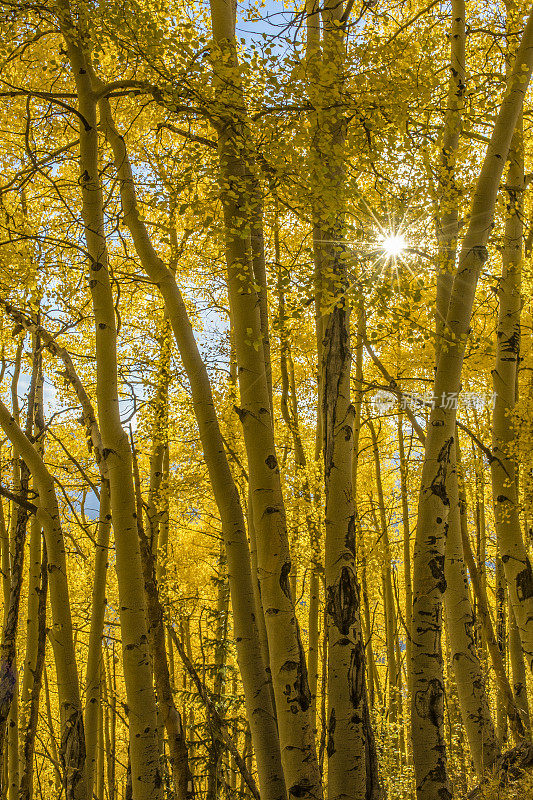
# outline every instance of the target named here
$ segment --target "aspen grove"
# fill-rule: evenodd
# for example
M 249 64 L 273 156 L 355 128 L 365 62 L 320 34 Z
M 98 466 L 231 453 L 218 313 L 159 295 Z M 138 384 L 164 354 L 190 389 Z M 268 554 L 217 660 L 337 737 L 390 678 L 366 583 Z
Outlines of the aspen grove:
M 3 606 L 0 646 L 0 800 L 527 800 L 533 793 L 533 242 L 533 4 L 524 0 L 127 0 L 0 0 L 0 577 Z

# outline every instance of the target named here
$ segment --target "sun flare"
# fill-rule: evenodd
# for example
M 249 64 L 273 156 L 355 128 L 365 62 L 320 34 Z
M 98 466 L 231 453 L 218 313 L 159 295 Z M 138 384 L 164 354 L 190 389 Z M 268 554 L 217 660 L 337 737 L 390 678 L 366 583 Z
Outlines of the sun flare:
M 394 259 L 401 255 L 407 246 L 404 236 L 401 234 L 386 234 L 381 241 L 381 247 L 386 257 L 390 259 Z

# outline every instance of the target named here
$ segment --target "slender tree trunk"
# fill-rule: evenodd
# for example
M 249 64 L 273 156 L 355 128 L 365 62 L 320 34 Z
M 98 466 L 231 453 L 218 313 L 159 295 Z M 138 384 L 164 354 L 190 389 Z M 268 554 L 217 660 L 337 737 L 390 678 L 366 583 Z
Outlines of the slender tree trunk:
M 461 798 L 465 795 L 467 790 L 469 769 L 467 765 L 466 745 L 462 723 L 457 688 L 454 680 L 451 656 L 447 638 L 447 669 L 445 678 L 446 682 L 446 706 L 448 714 L 448 748 L 452 764 L 451 778 L 453 782 L 453 789 Z
M 114 645 L 111 659 L 104 660 L 104 667 L 106 667 L 106 682 L 104 689 L 107 693 L 107 697 L 109 712 L 109 742 L 107 768 L 107 772 L 108 794 L 109 800 L 115 800 L 117 791 L 116 780 L 116 761 L 115 757 L 116 749 L 116 722 L 117 718 L 116 707 L 117 700 Z
M 320 530 L 317 518 L 317 510 L 314 506 L 308 472 L 308 465 L 300 430 L 296 387 L 285 305 L 285 285 L 288 275 L 281 261 L 279 241 L 279 225 L 276 217 L 274 234 L 277 274 L 278 306 L 278 326 L 280 338 L 280 368 L 282 385 L 281 404 L 282 415 L 293 440 L 295 465 L 297 474 L 298 490 L 309 536 L 311 551 L 311 559 L 309 583 L 309 601 L 308 628 L 309 632 L 308 663 L 309 685 L 311 696 L 313 725 L 316 729 L 316 698 L 318 682 L 318 646 L 319 606 L 321 561 Z M 291 586 L 293 597 L 297 594 Z
M 84 232 L 90 264 L 90 287 L 95 318 L 98 410 L 104 457 L 108 472 L 115 543 L 125 684 L 129 710 L 132 781 L 134 800 L 162 800 L 162 786 L 159 759 L 156 704 L 150 669 L 142 571 L 136 521 L 136 512 L 131 453 L 127 436 L 121 425 L 118 397 L 116 316 L 110 278 L 103 209 L 103 199 L 98 168 L 97 102 L 91 83 L 90 66 L 80 44 L 80 35 L 74 28 L 68 0 L 62 0 L 60 6 L 60 21 L 77 90 L 79 109 L 83 119 L 80 125 L 80 178 Z
M 0 425 L 31 471 L 35 487 L 38 492 L 38 507 L 36 512 L 44 533 L 47 548 L 52 625 L 50 636 L 54 651 L 61 713 L 61 741 L 60 754 L 63 771 L 63 785 L 66 800 L 87 800 L 85 766 L 85 739 L 74 646 L 64 543 L 53 479 L 47 470 L 37 451 L 15 422 L 5 405 L 0 402 Z
M 459 489 L 461 534 L 464 557 L 474 594 L 477 600 L 478 612 L 484 632 L 484 637 L 490 657 L 498 692 L 504 699 L 506 712 L 517 740 L 523 739 L 524 731 L 513 695 L 492 623 L 489 601 L 481 573 L 476 564 L 472 550 L 468 533 L 466 514 L 466 496 L 461 482 Z
M 446 624 L 450 646 L 450 654 L 456 682 L 461 713 L 477 775 L 480 779 L 492 768 L 500 754 L 500 749 L 490 712 L 485 684 L 476 644 L 473 612 L 469 596 L 466 570 L 463 555 L 457 473 L 454 451 L 447 479 L 447 491 L 450 502 L 445 558 L 445 571 L 446 589 L 444 597 Z
M 218 730 L 218 734 L 226 749 L 233 757 L 243 777 L 256 800 L 260 800 L 258 791 L 253 778 L 247 769 L 245 761 L 241 756 L 231 736 L 226 731 L 228 724 L 218 712 L 208 691 L 199 676 L 188 656 L 183 645 L 179 640 L 174 630 L 171 628 L 171 634 L 179 654 L 197 689 L 199 696 L 203 701 L 211 717 L 213 724 L 217 726 Z
M 199 352 L 181 294 L 172 273 L 156 254 L 138 211 L 133 176 L 124 141 L 115 128 L 109 103 L 103 100 L 100 104 L 102 123 L 112 150 L 119 179 L 124 217 L 143 267 L 148 275 L 157 285 L 163 297 L 183 364 L 190 382 L 195 415 L 199 428 L 203 451 L 221 520 L 226 550 L 238 661 L 245 693 L 247 714 L 251 727 L 261 789 L 265 794 L 265 800 L 284 800 L 286 794 L 275 715 L 270 696 L 270 682 L 263 659 L 258 638 L 256 614 L 250 557 L 244 520 L 237 490 L 230 471 L 216 414 L 208 373 Z
M 134 475 L 136 492 L 137 524 L 143 573 L 149 638 L 158 707 L 162 722 L 167 732 L 172 777 L 174 800 L 187 800 L 194 797 L 194 787 L 188 759 L 188 754 L 181 717 L 175 704 L 169 675 L 166 648 L 166 634 L 164 622 L 164 611 L 159 598 L 152 543 L 146 535 L 142 522 L 143 509 L 137 460 L 132 441 Z
M 322 791 L 315 749 L 307 668 L 289 583 L 291 565 L 286 520 L 275 448 L 272 417 L 262 341 L 261 322 L 252 266 L 249 233 L 254 213 L 248 214 L 247 207 L 257 204 L 250 173 L 251 161 L 247 156 L 247 122 L 235 42 L 235 23 L 232 7 L 219 0 L 211 2 L 211 18 L 215 43 L 213 50 L 214 87 L 218 100 L 220 118 L 217 123 L 219 162 L 219 178 L 226 233 L 226 253 L 228 289 L 234 330 L 240 392 L 239 416 L 242 424 L 247 455 L 254 524 L 257 542 L 258 566 L 268 639 L 271 675 L 274 691 L 282 760 L 289 795 L 320 798 Z
M 410 688 L 411 648 L 411 621 L 413 600 L 411 566 L 411 547 L 409 513 L 407 485 L 408 487 L 408 464 L 405 451 L 402 416 L 400 412 L 398 416 L 398 450 L 400 462 L 400 486 L 402 509 L 403 543 L 403 559 L 405 602 L 406 648 L 407 689 L 409 694 Z
M 96 754 L 95 785 L 94 796 L 96 800 L 104 800 L 105 778 L 105 757 L 104 734 L 104 722 L 103 705 L 99 702 L 98 707 L 97 741 Z
M 495 401 L 493 415 L 491 475 L 496 529 L 499 550 L 526 660 L 530 669 L 533 669 L 533 573 L 521 532 L 516 478 L 517 470 L 513 448 L 515 434 L 512 423 L 512 415 L 516 400 L 516 378 L 519 360 L 521 299 L 520 286 L 523 229 L 522 216 L 524 181 L 522 127 L 520 122 L 515 132 L 509 155 L 509 167 L 506 182 L 509 199 L 505 228 L 505 241 L 502 256 L 502 276 L 499 286 L 499 313 L 496 337 L 496 363 L 492 372 Z
M 38 589 L 38 603 L 36 612 L 37 620 L 37 642 L 36 653 L 33 670 L 33 677 L 28 704 L 28 712 L 26 718 L 26 729 L 23 733 L 22 754 L 22 762 L 23 766 L 21 777 L 19 800 L 33 800 L 33 770 L 35 750 L 35 741 L 39 716 L 39 704 L 46 649 L 46 611 L 48 587 L 48 565 L 46 547 L 43 543 L 40 575 L 41 573 L 40 585 Z
M 509 632 L 509 651 L 514 695 L 527 737 L 531 739 L 531 730 L 527 686 L 527 679 L 525 666 L 520 637 L 513 610 L 511 603 L 509 601 L 508 606 Z
M 224 547 L 221 541 L 221 549 L 219 557 L 219 570 L 217 578 L 217 597 L 216 628 L 214 650 L 214 666 L 213 701 L 217 709 L 221 709 L 225 683 L 225 672 L 228 642 L 229 587 L 227 581 Z M 216 800 L 218 785 L 218 777 L 220 756 L 223 751 L 222 744 L 217 734 L 216 727 L 211 720 L 209 724 L 211 739 L 208 758 L 208 779 L 207 796 L 208 800 Z
M 21 765 L 20 800 L 31 800 L 33 793 L 33 778 L 35 739 L 37 727 L 42 673 L 45 655 L 46 633 L 46 602 L 48 587 L 46 548 L 41 546 L 42 532 L 37 516 L 33 515 L 30 522 L 29 566 L 26 638 L 26 652 L 24 664 L 21 700 L 21 729 L 22 737 L 20 761 Z M 42 457 L 44 450 L 43 436 L 45 427 L 43 401 L 43 385 L 42 360 L 39 334 L 34 334 L 33 341 L 35 368 L 35 388 L 33 394 L 34 409 L 31 418 L 33 425 L 33 434 L 38 454 Z M 28 419 L 28 430 L 31 423 Z
M 146 513 L 147 521 L 147 534 L 150 541 L 156 564 L 159 564 L 158 553 L 161 517 L 165 513 L 166 503 L 164 479 L 164 462 L 168 447 L 168 397 L 170 378 L 171 330 L 167 315 L 165 315 L 160 336 L 160 350 L 156 393 L 152 406 L 152 450 L 150 460 L 150 474 L 149 493 Z
M 49 742 L 50 754 L 53 765 L 55 790 L 58 798 L 62 791 L 62 777 L 60 767 L 60 763 L 55 734 L 51 708 L 51 701 L 47 675 L 46 663 L 43 669 L 45 697 L 46 718 L 50 737 Z
M 412 737 L 418 800 L 445 800 L 450 797 L 443 726 L 444 714 L 443 698 L 444 690 L 441 643 L 442 601 L 446 586 L 444 571 L 444 554 L 447 520 L 450 502 L 446 489 L 446 478 L 455 431 L 455 410 L 445 408 L 445 403 L 436 403 L 430 414 L 420 492 L 413 578 L 412 663 Z M 533 66 L 533 11 L 529 18 L 506 94 L 497 117 L 474 194 L 469 222 L 466 230 L 450 300 L 445 333 L 447 345 L 441 352 L 436 371 L 434 394 L 438 399 L 449 393 L 455 396 L 459 392 L 463 360 L 479 273 L 487 257 L 486 244 L 489 236 L 500 180 Z
M 476 450 L 473 454 L 474 460 L 476 501 L 475 503 L 477 560 L 479 565 L 480 578 L 486 592 L 486 542 L 487 538 L 486 533 L 485 480 L 483 458 Z M 483 626 L 481 626 L 480 633 L 481 643 L 481 647 L 484 660 L 486 660 L 486 643 L 483 636 Z M 476 415 L 473 419 L 476 421 Z
M 96 747 L 99 709 L 101 704 L 101 684 L 102 638 L 106 605 L 106 581 L 108 564 L 111 521 L 111 506 L 109 484 L 107 478 L 102 478 L 100 488 L 99 516 L 95 557 L 90 629 L 86 673 L 86 694 L 84 720 L 86 744 L 88 795 L 92 795 L 97 753 Z
M 17 638 L 21 592 L 24 575 L 25 540 L 29 509 L 24 504 L 28 497 L 30 474 L 27 464 L 20 458 L 19 450 L 11 440 L 13 457 L 13 492 L 22 499 L 22 504 L 13 503 L 9 533 L 5 532 L 4 541 L 3 565 L 6 571 L 4 577 L 4 617 L 0 649 L 0 754 L 7 763 L 7 786 L 3 788 L 4 796 L 12 800 L 19 792 L 18 709 Z M 40 361 L 38 357 L 38 341 L 34 340 L 32 372 L 28 396 L 28 411 L 26 425 L 26 435 L 32 435 L 36 389 L 40 371 Z M 17 348 L 14 373 L 11 386 L 13 405 L 13 424 L 23 436 L 16 422 L 19 418 L 18 395 L 18 381 L 20 368 L 21 348 L 20 344 Z
M 438 355 L 441 349 L 454 277 L 459 226 L 458 200 L 459 194 L 455 176 L 458 153 L 466 83 L 465 56 L 466 39 L 465 0 L 452 0 L 451 15 L 450 58 L 450 72 L 447 103 L 441 147 L 438 175 L 439 189 L 438 194 L 439 202 L 437 226 L 438 255 L 436 310 L 436 350 Z
M 368 424 L 372 438 L 376 485 L 378 495 L 379 523 L 376 531 L 383 544 L 382 581 L 383 585 L 385 628 L 388 672 L 389 676 L 389 699 L 388 703 L 389 721 L 395 729 L 398 723 L 398 688 L 399 666 L 396 659 L 396 643 L 397 633 L 394 592 L 392 577 L 392 560 L 389 537 L 382 480 L 378 438 L 373 421 L 369 419 Z
M 496 630 L 498 649 L 505 669 L 506 669 L 507 653 L 507 595 L 504 570 L 501 560 L 498 555 L 496 562 L 496 584 L 495 588 L 496 602 Z M 496 702 L 496 710 L 498 737 L 503 746 L 507 738 L 507 716 L 505 710 L 505 701 L 502 693 L 498 688 Z

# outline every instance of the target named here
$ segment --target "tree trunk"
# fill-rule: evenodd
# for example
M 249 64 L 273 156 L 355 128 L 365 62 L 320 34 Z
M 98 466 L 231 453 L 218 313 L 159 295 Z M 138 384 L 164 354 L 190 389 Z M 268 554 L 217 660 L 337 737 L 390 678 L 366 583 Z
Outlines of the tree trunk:
M 328 636 L 328 732 L 327 743 L 328 765 L 328 797 L 332 800 L 344 797 L 365 799 L 370 788 L 367 784 L 367 736 L 372 736 L 367 706 L 364 644 L 360 616 L 360 591 L 355 568 L 356 522 L 352 477 L 354 407 L 350 395 L 350 310 L 347 299 L 347 265 L 344 249 L 345 229 L 345 153 L 346 120 L 343 114 L 345 32 L 344 5 L 327 1 L 322 11 L 323 34 L 320 48 L 318 8 L 308 7 L 308 31 L 307 57 L 311 80 L 318 74 L 316 84 L 307 87 L 314 114 L 310 147 L 311 191 L 317 272 L 316 278 L 318 351 L 321 361 L 319 393 L 326 501 L 325 524 L 325 584 Z
M 524 182 L 522 127 L 520 122 L 515 132 L 509 155 L 509 168 L 505 187 L 509 195 L 502 260 L 502 275 L 498 291 L 500 305 L 496 338 L 496 361 L 492 374 L 495 401 L 493 415 L 491 472 L 495 521 L 499 552 L 501 557 L 524 652 L 529 668 L 533 670 L 533 573 L 521 532 L 516 478 L 517 470 L 513 448 L 515 434 L 512 422 L 512 415 L 516 400 L 516 378 L 519 360 L 521 296 L 520 291 L 520 277 L 523 231 L 522 215 Z
M 513 610 L 511 603 L 509 601 L 508 606 L 509 632 L 509 650 L 514 696 L 527 737 L 531 739 L 531 730 L 527 686 L 527 679 L 525 666 L 520 637 Z
M 150 667 L 142 571 L 136 521 L 136 512 L 131 453 L 127 436 L 122 427 L 118 397 L 116 316 L 110 279 L 102 194 L 98 166 L 97 101 L 91 84 L 90 66 L 80 43 L 80 36 L 73 24 L 68 0 L 60 0 L 60 20 L 78 96 L 79 110 L 83 119 L 80 123 L 80 178 L 84 232 L 90 265 L 90 287 L 95 318 L 97 378 L 97 402 L 104 457 L 108 472 L 115 543 L 124 671 L 130 726 L 130 749 L 134 800 L 162 800 L 162 778 L 160 774 L 156 706 Z
M 286 794 L 275 717 L 270 696 L 269 680 L 259 644 L 250 558 L 243 515 L 237 490 L 230 471 L 217 418 L 207 369 L 200 355 L 182 297 L 172 273 L 156 254 L 138 211 L 133 176 L 124 141 L 115 128 L 109 103 L 103 99 L 100 104 L 102 124 L 112 149 L 116 168 L 119 178 L 124 221 L 131 233 L 137 253 L 147 274 L 157 285 L 163 297 L 183 364 L 190 382 L 195 416 L 198 424 L 205 459 L 216 503 L 220 514 L 226 551 L 239 666 L 246 700 L 247 716 L 250 721 L 261 789 L 265 794 L 265 800 L 284 800 Z
M 420 492 L 413 575 L 412 668 L 412 737 L 418 800 L 447 800 L 450 796 L 443 725 L 444 715 L 443 699 L 444 689 L 441 644 L 442 600 L 446 587 L 444 572 L 444 554 L 447 520 L 450 502 L 446 489 L 446 478 L 455 431 L 455 410 L 445 408 L 446 403 L 436 403 L 430 414 Z M 447 345 L 438 359 L 433 395 L 439 399 L 450 393 L 455 396 L 459 393 L 464 354 L 476 288 L 481 268 L 487 257 L 486 244 L 489 236 L 500 180 L 533 66 L 533 11 L 530 16 L 508 85 L 508 89 L 497 117 L 475 191 L 468 226 L 466 230 L 450 300 L 445 333 Z
M 214 87 L 220 105 L 217 125 L 219 160 L 219 178 L 226 233 L 226 254 L 228 290 L 235 336 L 241 407 L 238 412 L 242 424 L 247 455 L 254 524 L 257 542 L 258 567 L 268 640 L 271 674 L 274 691 L 282 760 L 289 796 L 321 798 L 322 790 L 315 750 L 314 731 L 310 713 L 311 703 L 306 662 L 289 585 L 290 565 L 289 545 L 278 463 L 276 458 L 272 417 L 262 341 L 261 321 L 252 265 L 249 232 L 255 213 L 248 214 L 247 207 L 257 205 L 250 173 L 251 162 L 247 155 L 246 115 L 235 42 L 234 14 L 231 6 L 219 0 L 213 0 L 210 7 L 215 44 L 213 49 Z
M 7 760 L 7 786 L 3 787 L 4 796 L 12 800 L 19 794 L 18 704 L 17 639 L 21 591 L 24 577 L 25 540 L 29 509 L 24 503 L 28 497 L 30 474 L 28 466 L 20 457 L 18 450 L 11 441 L 13 457 L 13 492 L 22 499 L 22 504 L 13 502 L 9 533 L 3 532 L 4 543 L 3 561 L 6 571 L 4 575 L 4 617 L 0 649 L 0 760 Z M 37 385 L 40 377 L 40 360 L 38 354 L 38 340 L 34 339 L 32 371 L 28 395 L 28 411 L 25 431 L 27 436 L 32 436 Z M 15 366 L 11 387 L 13 406 L 13 423 L 23 436 L 16 422 L 19 418 L 18 391 L 21 351 L 20 343 L 15 358 Z
M 88 796 L 92 795 L 97 752 L 96 747 L 99 709 L 101 704 L 101 682 L 102 638 L 106 605 L 106 581 L 108 564 L 111 521 L 111 512 L 109 482 L 106 478 L 102 478 L 100 488 L 99 516 L 94 568 L 94 577 L 91 610 L 91 620 L 86 672 L 86 694 L 84 720 L 86 744 Z
M 164 622 L 164 610 L 160 601 L 156 576 L 152 543 L 146 535 L 142 521 L 143 506 L 140 488 L 140 481 L 136 455 L 132 440 L 133 464 L 136 493 L 137 524 L 144 581 L 149 640 L 158 708 L 162 722 L 167 732 L 169 748 L 169 757 L 172 773 L 173 792 L 175 800 L 190 800 L 194 795 L 194 787 L 188 759 L 188 754 L 181 717 L 175 704 L 169 675 L 166 648 L 166 634 Z
M 22 755 L 22 762 L 23 766 L 21 777 L 19 800 L 33 800 L 33 771 L 35 748 L 35 743 L 39 714 L 39 702 L 45 658 L 46 644 L 46 610 L 48 587 L 48 565 L 46 547 L 43 543 L 40 574 L 41 578 L 38 590 L 38 602 L 36 614 L 37 618 L 37 644 L 33 670 L 33 676 L 28 704 L 28 712 L 26 718 L 26 729 L 23 734 Z
M 438 169 L 438 193 L 439 205 L 437 219 L 437 240 L 438 244 L 437 265 L 436 320 L 436 348 L 437 356 L 441 349 L 454 277 L 459 226 L 458 201 L 459 194 L 455 176 L 459 145 L 466 85 L 465 54 L 466 39 L 465 20 L 465 0 L 451 0 L 450 71 L 447 102 Z
M 37 451 L 15 422 L 5 405 L 0 402 L 0 424 L 15 449 L 19 451 L 33 477 L 34 486 L 38 492 L 37 518 L 43 529 L 47 549 L 52 626 L 50 637 L 54 651 L 61 713 L 61 741 L 60 754 L 63 771 L 63 786 L 66 800 L 87 800 L 85 766 L 85 739 L 74 646 L 64 543 L 53 479 L 46 468 Z
M 447 491 L 450 502 L 445 557 L 445 571 L 446 589 L 444 597 L 446 622 L 450 646 L 450 650 L 461 713 L 477 775 L 480 779 L 492 768 L 501 753 L 490 712 L 484 679 L 476 645 L 473 613 L 469 597 L 467 577 L 463 555 L 455 448 L 447 478 Z
M 403 562 L 405 597 L 406 650 L 407 690 L 409 696 L 410 690 L 411 646 L 411 621 L 413 600 L 411 566 L 411 543 L 408 498 L 407 490 L 408 482 L 408 464 L 405 451 L 402 416 L 399 412 L 398 419 L 398 450 L 400 462 L 400 488 L 402 508 L 403 543 Z

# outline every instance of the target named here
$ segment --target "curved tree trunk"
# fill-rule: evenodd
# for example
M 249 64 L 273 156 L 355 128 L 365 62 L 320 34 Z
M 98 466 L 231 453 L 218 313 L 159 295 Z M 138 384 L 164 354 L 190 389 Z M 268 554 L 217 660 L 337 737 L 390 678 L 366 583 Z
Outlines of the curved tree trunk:
M 124 141 L 116 130 L 108 101 L 103 99 L 100 103 L 102 124 L 112 149 L 116 168 L 120 181 L 120 189 L 125 223 L 129 229 L 144 270 L 161 291 L 183 364 L 190 383 L 195 416 L 198 424 L 204 455 L 216 503 L 221 517 L 222 529 L 226 550 L 238 661 L 245 693 L 247 713 L 251 728 L 261 788 L 266 800 L 283 800 L 286 794 L 275 715 L 270 697 L 270 682 L 263 659 L 258 638 L 256 614 L 249 549 L 246 536 L 246 528 L 238 494 L 228 463 L 217 417 L 207 369 L 200 355 L 184 302 L 171 270 L 157 256 L 138 211 L 133 176 Z
M 445 800 L 451 796 L 447 772 L 443 722 L 444 708 L 443 703 L 444 689 L 441 645 L 442 601 L 446 586 L 444 571 L 444 554 L 447 520 L 450 504 L 446 488 L 446 479 L 455 432 L 455 411 L 437 403 L 430 414 L 420 492 L 413 576 L 412 667 L 412 737 L 418 800 Z M 462 367 L 476 288 L 481 268 L 487 257 L 487 244 L 501 177 L 533 65 L 533 11 L 529 18 L 513 71 L 508 80 L 508 89 L 499 111 L 474 194 L 468 227 L 465 234 L 450 300 L 445 333 L 447 343 L 438 360 L 433 395 L 438 398 L 448 394 L 457 395 L 460 389 Z M 533 605 L 533 598 L 526 605 Z
M 60 22 L 77 90 L 80 114 L 80 178 L 84 232 L 90 265 L 90 287 L 95 318 L 97 378 L 97 402 L 104 457 L 108 472 L 115 543 L 125 684 L 129 710 L 131 767 L 134 800 L 162 800 L 162 778 L 160 773 L 156 705 L 150 666 L 142 570 L 136 524 L 136 512 L 131 453 L 127 436 L 121 425 L 118 397 L 116 316 L 110 278 L 103 209 L 103 199 L 98 167 L 97 101 L 91 85 L 90 66 L 80 44 L 80 35 L 73 24 L 68 0 L 62 0 L 60 7 Z
M 63 786 L 66 800 L 87 800 L 85 768 L 85 739 L 77 669 L 74 646 L 64 543 L 53 479 L 46 468 L 35 448 L 17 425 L 4 404 L 0 401 L 0 424 L 16 450 L 17 449 L 32 475 L 39 496 L 37 512 L 38 519 L 43 529 L 47 549 L 52 626 L 50 636 L 54 651 L 60 705 L 61 727 L 61 741 L 60 754 L 63 770 Z

